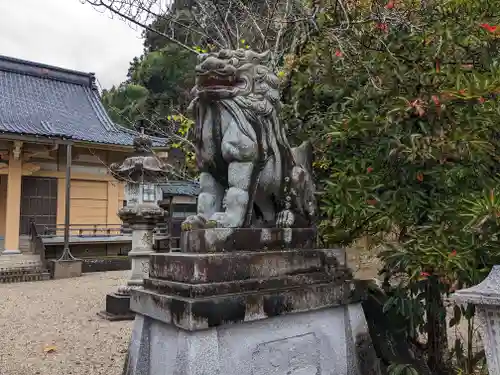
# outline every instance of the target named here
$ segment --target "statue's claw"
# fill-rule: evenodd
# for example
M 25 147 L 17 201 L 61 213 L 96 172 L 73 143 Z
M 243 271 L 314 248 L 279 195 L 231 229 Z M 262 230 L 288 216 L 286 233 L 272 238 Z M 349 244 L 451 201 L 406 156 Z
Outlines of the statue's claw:
M 217 226 L 217 222 L 213 220 L 208 220 L 206 224 L 206 228 L 216 228 Z
M 181 225 L 181 229 L 182 231 L 186 231 L 205 228 L 206 224 L 206 220 L 203 216 L 199 215 L 192 215 L 187 217 Z
M 223 212 L 216 212 L 210 217 L 209 222 L 210 224 L 211 222 L 211 227 L 224 228 L 231 227 L 231 223 L 229 222 L 227 213 Z

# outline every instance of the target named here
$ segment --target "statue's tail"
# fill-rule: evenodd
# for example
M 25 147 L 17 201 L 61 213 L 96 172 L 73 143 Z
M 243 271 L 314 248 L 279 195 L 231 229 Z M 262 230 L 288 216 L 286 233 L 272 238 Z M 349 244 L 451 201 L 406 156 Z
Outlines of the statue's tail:
M 308 225 L 312 225 L 315 221 L 317 214 L 317 208 L 315 194 L 315 187 L 312 174 L 313 162 L 313 150 L 312 145 L 309 141 L 305 141 L 299 146 L 291 149 L 295 165 L 303 171 L 298 174 L 302 176 L 295 182 L 298 195 L 296 198 L 296 206 L 298 210 L 308 221 Z
M 301 145 L 292 149 L 292 153 L 296 164 L 301 166 L 305 169 L 311 174 L 312 174 L 313 153 L 313 149 L 312 145 L 310 141 L 304 141 Z

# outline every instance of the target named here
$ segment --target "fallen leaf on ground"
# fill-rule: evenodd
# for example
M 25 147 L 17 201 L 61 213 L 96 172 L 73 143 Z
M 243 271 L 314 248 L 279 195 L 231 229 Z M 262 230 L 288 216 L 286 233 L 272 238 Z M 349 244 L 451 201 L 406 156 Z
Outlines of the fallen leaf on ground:
M 46 353 L 50 353 L 55 352 L 57 348 L 55 347 L 57 346 L 49 345 L 51 346 L 47 346 L 44 348 L 44 352 Z

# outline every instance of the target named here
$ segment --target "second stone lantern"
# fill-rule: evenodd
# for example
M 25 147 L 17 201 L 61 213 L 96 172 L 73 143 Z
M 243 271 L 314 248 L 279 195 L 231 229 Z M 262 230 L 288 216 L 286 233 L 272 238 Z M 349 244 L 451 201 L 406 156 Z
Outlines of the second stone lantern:
M 106 295 L 106 310 L 99 313 L 100 316 L 109 320 L 130 320 L 134 318 L 134 314 L 129 310 L 130 302 L 130 289 L 142 286 L 144 278 L 148 276 L 149 270 L 149 255 L 154 252 L 154 230 L 159 222 L 165 218 L 165 211 L 157 205 L 157 200 L 155 194 L 155 187 L 158 181 L 165 179 L 167 172 L 167 164 L 152 152 L 152 140 L 142 132 L 134 140 L 134 154 L 126 159 L 121 163 L 114 163 L 110 165 L 111 172 L 116 179 L 125 183 L 125 196 L 128 204 L 118 211 L 118 215 L 132 232 L 132 248 L 128 255 L 131 260 L 131 269 L 129 278 L 126 285 L 120 286 L 116 292 Z

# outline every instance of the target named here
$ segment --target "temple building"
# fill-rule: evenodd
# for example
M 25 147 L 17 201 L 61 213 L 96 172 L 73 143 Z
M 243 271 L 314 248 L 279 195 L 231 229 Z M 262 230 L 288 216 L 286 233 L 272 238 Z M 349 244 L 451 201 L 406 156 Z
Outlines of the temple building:
M 108 167 L 112 162 L 120 162 L 133 151 L 132 142 L 137 133 L 112 122 L 101 104 L 94 74 L 74 71 L 8 57 L 0 56 L 0 254 L 7 255 L 19 254 L 27 250 L 27 238 L 30 232 L 30 223 L 34 222 L 41 230 L 64 226 L 65 222 L 71 225 L 121 225 L 117 212 L 124 202 L 124 188 L 109 174 Z M 161 149 L 166 142 L 156 137 L 152 146 Z M 65 194 L 69 191 L 69 214 L 65 208 Z M 69 186 L 66 179 L 69 168 L 71 177 Z

